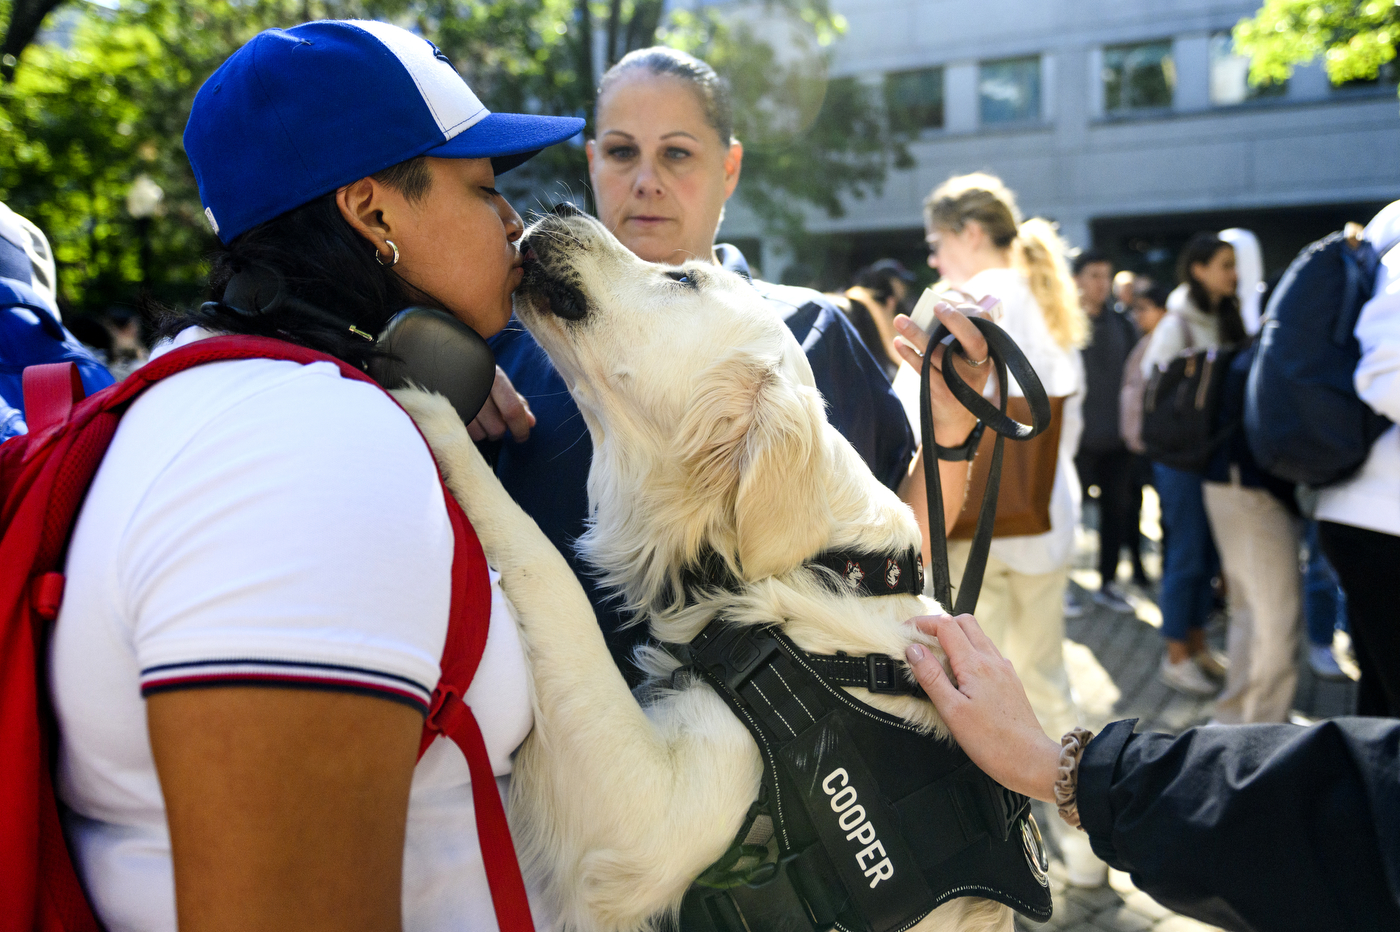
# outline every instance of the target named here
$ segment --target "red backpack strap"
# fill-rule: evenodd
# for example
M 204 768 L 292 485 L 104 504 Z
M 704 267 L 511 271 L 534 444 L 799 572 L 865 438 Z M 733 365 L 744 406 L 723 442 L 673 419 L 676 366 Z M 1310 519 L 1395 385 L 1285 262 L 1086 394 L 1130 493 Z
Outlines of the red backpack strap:
M 26 367 L 22 375 L 22 387 L 25 406 L 25 417 L 30 433 L 40 434 L 66 423 L 76 403 L 84 400 L 85 392 L 77 365 L 71 361 Z
M 485 742 L 472 710 L 463 700 L 484 651 L 489 627 L 478 620 L 491 614 L 491 593 L 484 552 L 465 514 L 444 484 L 444 494 L 454 536 L 454 557 L 452 567 L 452 599 L 440 681 L 435 689 L 419 752 L 420 757 L 440 734 L 458 745 L 469 765 L 479 842 L 500 932 L 532 932 L 534 925 L 522 876 Z

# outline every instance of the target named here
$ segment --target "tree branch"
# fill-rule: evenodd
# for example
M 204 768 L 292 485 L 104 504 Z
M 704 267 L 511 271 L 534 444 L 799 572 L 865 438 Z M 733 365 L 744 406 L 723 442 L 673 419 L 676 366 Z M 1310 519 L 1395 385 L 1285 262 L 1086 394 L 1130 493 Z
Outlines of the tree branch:
M 20 57 L 27 46 L 32 43 L 47 14 L 61 4 L 64 0 L 15 0 L 12 6 L 10 19 L 3 44 L 0 48 L 0 81 L 12 82 Z

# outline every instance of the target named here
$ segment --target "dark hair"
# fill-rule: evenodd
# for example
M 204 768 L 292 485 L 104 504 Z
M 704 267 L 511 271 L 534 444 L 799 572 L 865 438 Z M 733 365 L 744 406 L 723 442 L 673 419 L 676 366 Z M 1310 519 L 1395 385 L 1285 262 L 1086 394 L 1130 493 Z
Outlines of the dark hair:
M 1112 260 L 1104 251 L 1095 248 L 1081 249 L 1074 255 L 1071 261 L 1071 273 L 1077 277 L 1087 266 L 1100 263 L 1107 264 L 1112 267 Z
M 1172 288 L 1166 284 L 1149 281 L 1142 289 L 1134 289 L 1136 296 L 1144 298 L 1155 306 L 1165 310 Z
M 699 98 L 705 120 L 718 134 L 722 145 L 727 147 L 733 139 L 734 119 L 731 99 L 726 84 L 709 64 L 687 53 L 664 46 L 655 46 L 628 53 L 605 72 L 598 83 L 594 109 L 612 85 L 626 72 L 642 67 L 652 74 L 673 76 L 687 83 Z
M 894 296 L 893 282 L 898 279 L 908 287 L 916 283 L 916 277 L 896 259 L 882 259 L 858 270 L 853 277 L 853 285 L 866 288 L 879 301 L 883 303 Z
M 171 337 L 192 324 L 225 333 L 268 336 L 307 346 L 361 367 L 375 355 L 374 343 L 352 332 L 351 328 L 376 336 L 395 313 L 416 302 L 435 306 L 438 302 L 408 285 L 394 271 L 379 264 L 374 247 L 353 229 L 340 212 L 334 191 L 245 231 L 214 254 L 209 275 L 209 301 L 195 311 L 162 313 L 156 326 L 155 340 Z M 250 272 L 280 282 L 280 297 L 291 298 L 262 313 L 223 304 L 226 288 L 236 274 Z M 431 187 L 431 174 L 421 156 L 381 171 L 372 176 L 412 200 L 420 200 Z
M 1213 304 L 1205 288 L 1191 273 L 1191 266 L 1210 263 L 1222 249 L 1234 249 L 1231 245 L 1220 239 L 1214 232 L 1198 232 L 1188 240 L 1178 259 L 1177 270 L 1179 281 L 1187 286 L 1190 298 L 1194 305 L 1204 313 L 1217 316 L 1222 343 L 1228 345 L 1242 342 L 1247 335 L 1241 316 L 1239 298 L 1233 294 L 1225 296 Z

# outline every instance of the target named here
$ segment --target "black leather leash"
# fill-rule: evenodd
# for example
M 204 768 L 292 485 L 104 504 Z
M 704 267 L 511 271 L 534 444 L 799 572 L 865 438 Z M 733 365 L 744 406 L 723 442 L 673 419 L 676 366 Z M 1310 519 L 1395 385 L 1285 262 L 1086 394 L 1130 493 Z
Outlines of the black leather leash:
M 920 392 L 921 435 L 924 442 L 926 495 L 929 508 L 930 570 L 936 600 L 952 615 L 974 613 L 980 592 L 993 533 L 1002 465 L 1004 437 L 1022 441 L 1035 437 L 1050 425 L 1051 410 L 1047 393 L 1026 356 L 1005 331 L 987 319 L 968 317 L 985 338 L 998 380 L 1000 406 L 994 406 L 958 376 L 951 355 L 963 351 L 956 339 L 945 348 L 942 376 L 952 395 L 996 434 L 986 489 L 966 566 L 953 604 L 940 469 L 937 464 L 929 383 L 934 349 L 951 332 L 941 323 L 936 327 L 924 352 Z M 1020 386 L 1031 410 L 1032 423 L 1025 426 L 1007 415 L 1008 370 Z

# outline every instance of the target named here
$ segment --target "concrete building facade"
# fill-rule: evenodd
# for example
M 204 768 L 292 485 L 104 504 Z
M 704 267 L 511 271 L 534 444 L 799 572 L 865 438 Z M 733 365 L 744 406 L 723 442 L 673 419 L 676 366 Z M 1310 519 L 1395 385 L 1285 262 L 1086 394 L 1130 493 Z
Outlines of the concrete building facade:
M 922 264 L 922 199 L 949 175 L 976 170 L 993 171 L 1017 192 L 1024 213 L 1056 219 L 1069 242 L 1108 249 L 1125 267 L 1162 272 L 1191 231 L 1245 225 L 1260 234 L 1270 271 L 1283 267 L 1300 246 L 1351 219 L 1364 221 L 1379 206 L 1400 196 L 1400 102 L 1388 75 L 1368 85 L 1334 88 L 1318 64 L 1302 67 L 1282 88 L 1250 89 L 1243 79 L 1247 63 L 1233 55 L 1228 30 L 1258 7 L 1255 0 L 835 0 L 849 27 L 836 46 L 833 72 L 883 85 L 892 108 L 919 126 L 909 146 L 916 167 L 890 173 L 881 196 L 846 202 L 846 215 L 835 219 L 813 212 L 807 226 L 828 252 L 814 263 L 828 269 L 827 278 L 885 254 Z M 760 264 L 768 277 L 778 278 L 796 259 L 763 234 L 753 217 L 735 203 L 721 236 L 761 246 Z

